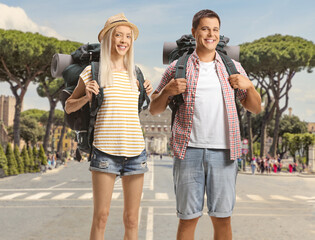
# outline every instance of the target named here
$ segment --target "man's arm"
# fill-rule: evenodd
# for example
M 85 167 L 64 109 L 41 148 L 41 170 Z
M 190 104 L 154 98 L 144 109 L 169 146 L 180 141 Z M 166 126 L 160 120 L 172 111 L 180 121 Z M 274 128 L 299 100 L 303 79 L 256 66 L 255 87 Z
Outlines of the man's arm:
M 174 96 L 179 94 L 185 92 L 186 88 L 187 80 L 182 78 L 178 78 L 180 79 L 172 79 L 159 93 L 155 91 L 152 95 L 149 110 L 152 115 L 155 115 L 160 113 L 164 111 L 170 101 L 169 98 L 170 96 Z
M 239 89 L 243 89 L 247 91 L 247 95 L 245 99 L 241 100 L 242 105 L 249 111 L 255 114 L 259 114 L 261 111 L 261 98 L 259 94 L 256 90 L 252 82 L 246 77 L 240 74 L 234 74 L 229 77 L 229 78 L 231 85 L 234 89 L 238 88 Z

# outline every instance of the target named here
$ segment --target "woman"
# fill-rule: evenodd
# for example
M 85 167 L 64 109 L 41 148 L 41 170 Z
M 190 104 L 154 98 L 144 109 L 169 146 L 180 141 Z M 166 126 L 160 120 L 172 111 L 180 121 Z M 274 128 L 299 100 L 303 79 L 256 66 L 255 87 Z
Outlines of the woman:
M 100 82 L 104 92 L 104 99 L 97 116 L 94 133 L 94 139 L 90 167 L 92 175 L 94 210 L 90 239 L 104 239 L 105 228 L 109 213 L 111 199 L 116 176 L 120 176 L 122 181 L 124 200 L 124 207 L 123 220 L 125 228 L 125 234 L 124 239 L 138 239 L 138 214 L 143 186 L 144 174 L 147 170 L 145 147 L 138 114 L 138 103 L 139 91 L 137 86 L 138 82 L 135 76 L 133 53 L 133 42 L 137 37 L 139 32 L 137 27 L 128 21 L 124 14 L 118 14 L 109 18 L 98 36 L 101 45 L 100 64 Z M 96 81 L 92 80 L 90 65 L 81 74 L 77 87 L 67 101 L 65 109 L 68 114 L 79 109 L 92 99 L 92 94 L 99 94 L 99 87 Z M 144 83 L 147 94 L 151 93 L 153 89 L 150 83 L 147 79 Z

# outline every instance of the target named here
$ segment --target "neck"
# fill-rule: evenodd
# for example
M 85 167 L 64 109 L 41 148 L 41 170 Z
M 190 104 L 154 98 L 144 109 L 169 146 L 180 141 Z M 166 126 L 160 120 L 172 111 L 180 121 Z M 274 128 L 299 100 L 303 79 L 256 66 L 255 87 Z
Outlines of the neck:
M 210 51 L 207 49 L 206 50 L 204 49 L 196 48 L 196 52 L 200 60 L 200 61 L 205 62 L 209 62 L 214 61 L 216 52 L 214 51 L 216 50 Z
M 118 55 L 119 54 L 115 55 L 112 54 L 111 57 L 111 67 L 113 71 L 121 71 L 126 70 L 126 67 L 124 63 L 124 56 Z

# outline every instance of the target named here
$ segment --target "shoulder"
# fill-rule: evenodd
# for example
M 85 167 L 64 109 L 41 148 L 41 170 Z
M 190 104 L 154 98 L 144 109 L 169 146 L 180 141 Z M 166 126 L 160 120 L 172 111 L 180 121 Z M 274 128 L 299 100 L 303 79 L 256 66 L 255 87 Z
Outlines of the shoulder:
M 80 76 L 83 81 L 85 84 L 90 81 L 92 80 L 92 76 L 91 65 L 89 65 L 81 72 Z

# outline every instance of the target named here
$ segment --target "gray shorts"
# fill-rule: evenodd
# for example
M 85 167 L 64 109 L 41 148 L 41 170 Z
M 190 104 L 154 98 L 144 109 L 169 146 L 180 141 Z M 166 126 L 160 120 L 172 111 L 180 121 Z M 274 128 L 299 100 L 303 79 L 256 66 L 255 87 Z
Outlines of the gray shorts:
M 99 150 L 94 147 L 92 153 L 90 165 L 90 171 L 98 171 L 108 173 L 112 173 L 121 176 L 140 174 L 144 173 L 148 171 L 146 156 L 146 152 L 144 149 L 140 155 L 132 157 L 117 156 L 108 154 L 103 152 Z
M 193 219 L 203 215 L 204 197 L 206 192 L 207 199 L 208 215 L 220 218 L 228 217 L 231 216 L 235 203 L 236 194 L 235 190 L 237 171 L 238 173 L 237 161 L 230 161 L 230 149 L 209 149 L 188 147 L 183 161 L 175 157 L 173 167 L 173 172 L 174 186 L 176 198 L 177 216 L 181 219 Z

